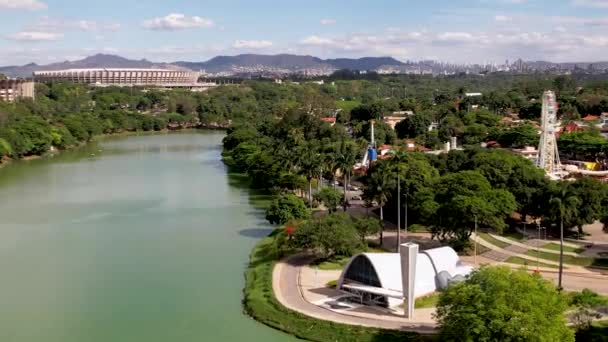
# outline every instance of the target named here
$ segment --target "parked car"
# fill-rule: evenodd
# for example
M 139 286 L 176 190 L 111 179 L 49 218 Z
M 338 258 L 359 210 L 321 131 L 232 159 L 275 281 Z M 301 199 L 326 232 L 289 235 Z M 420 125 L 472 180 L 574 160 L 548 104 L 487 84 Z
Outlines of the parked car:
M 356 195 L 352 197 L 351 200 L 357 201 L 361 201 L 362 200 L 361 196 Z
M 348 185 L 347 188 L 350 191 L 359 191 L 359 188 L 353 185 Z

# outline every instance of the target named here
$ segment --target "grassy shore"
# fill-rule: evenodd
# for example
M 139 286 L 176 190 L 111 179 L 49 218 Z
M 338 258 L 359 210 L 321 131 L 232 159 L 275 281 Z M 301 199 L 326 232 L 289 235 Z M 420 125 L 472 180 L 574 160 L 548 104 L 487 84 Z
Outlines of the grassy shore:
M 315 319 L 290 310 L 282 306 L 275 298 L 272 287 L 272 273 L 274 265 L 279 256 L 272 235 L 259 242 L 252 252 L 249 265 L 245 273 L 246 281 L 244 292 L 244 310 L 253 318 L 266 325 L 302 339 L 321 342 L 350 341 L 372 342 L 379 341 L 431 341 L 431 338 L 411 333 L 354 326 L 341 324 Z

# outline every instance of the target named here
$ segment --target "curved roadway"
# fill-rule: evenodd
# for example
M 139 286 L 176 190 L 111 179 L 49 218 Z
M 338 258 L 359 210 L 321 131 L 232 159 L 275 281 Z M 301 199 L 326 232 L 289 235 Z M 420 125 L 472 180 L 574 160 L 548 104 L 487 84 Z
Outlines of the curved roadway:
M 383 320 L 381 315 L 376 318 L 367 318 L 334 312 L 334 311 L 312 304 L 304 299 L 301 292 L 300 281 L 300 268 L 310 263 L 314 259 L 310 255 L 302 254 L 297 254 L 279 262 L 275 266 L 273 272 L 273 290 L 278 301 L 287 308 L 318 319 L 332 321 L 338 323 L 395 330 L 411 331 L 423 334 L 432 334 L 436 332 L 434 325 L 430 324 L 407 322 L 404 317 L 404 322 L 399 322 L 392 320 Z

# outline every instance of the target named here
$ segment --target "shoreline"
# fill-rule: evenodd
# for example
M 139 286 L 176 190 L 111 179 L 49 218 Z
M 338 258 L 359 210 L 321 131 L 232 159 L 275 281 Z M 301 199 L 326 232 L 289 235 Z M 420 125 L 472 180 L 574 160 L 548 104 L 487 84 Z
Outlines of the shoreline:
M 14 158 L 6 157 L 0 158 L 0 169 L 18 162 L 29 162 L 49 158 L 62 154 L 63 152 L 72 151 L 82 148 L 92 143 L 115 137 L 143 136 L 150 135 L 157 135 L 184 132 L 211 131 L 224 131 L 228 128 L 218 127 L 193 127 L 195 128 L 172 129 L 167 128 L 157 131 L 127 131 L 115 133 L 102 134 L 95 136 L 88 141 L 80 143 L 77 145 L 71 146 L 65 149 L 57 149 L 56 147 L 52 146 L 55 150 L 50 150 L 40 155 L 31 155 L 16 159 Z

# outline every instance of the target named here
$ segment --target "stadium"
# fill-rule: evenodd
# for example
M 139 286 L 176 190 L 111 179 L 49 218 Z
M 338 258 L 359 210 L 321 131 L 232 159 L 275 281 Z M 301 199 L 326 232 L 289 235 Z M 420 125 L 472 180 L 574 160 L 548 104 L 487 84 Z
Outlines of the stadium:
M 197 84 L 200 73 L 191 71 L 172 70 L 160 69 L 119 69 L 99 68 L 97 69 L 74 69 L 43 71 L 35 71 L 33 75 L 36 82 L 68 82 L 101 86 L 147 86 L 170 87 L 191 87 Z

